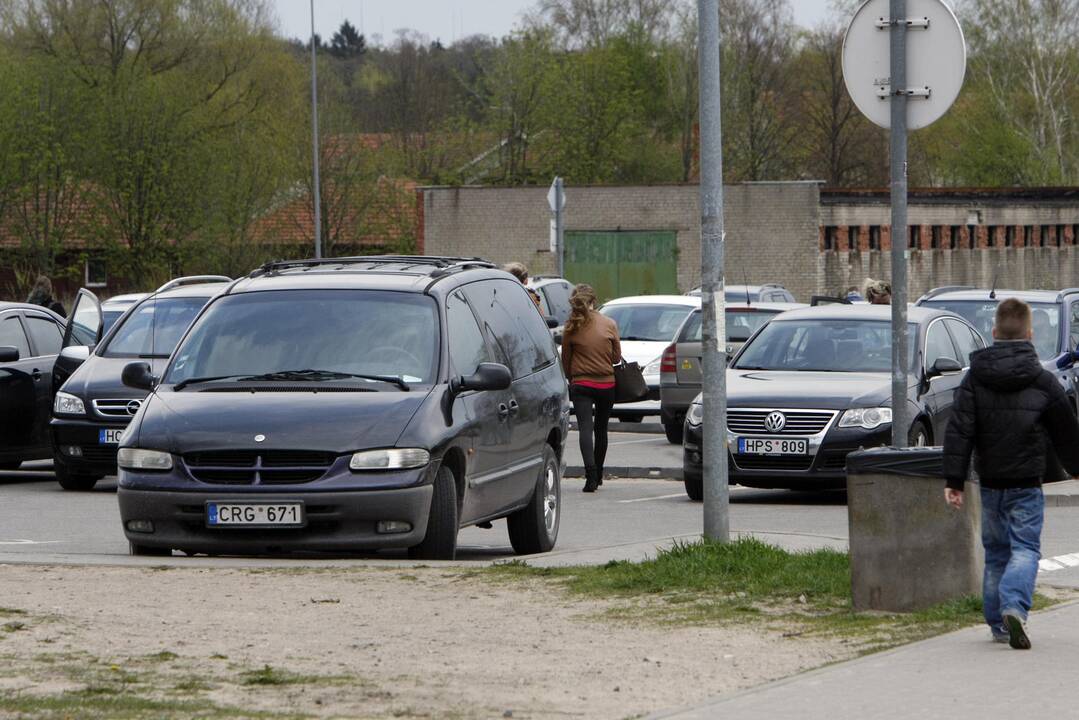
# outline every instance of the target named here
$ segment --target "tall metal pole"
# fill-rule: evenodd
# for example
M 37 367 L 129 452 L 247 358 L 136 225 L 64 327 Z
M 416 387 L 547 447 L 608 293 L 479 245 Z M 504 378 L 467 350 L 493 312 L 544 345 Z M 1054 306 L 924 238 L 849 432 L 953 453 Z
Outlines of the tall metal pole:
M 895 447 L 907 447 L 911 419 L 907 404 L 908 362 L 907 304 L 908 300 L 907 273 L 908 226 L 907 213 L 908 182 L 907 115 L 906 43 L 907 25 L 906 0 L 890 0 L 890 105 L 891 187 L 892 349 L 892 409 L 893 413 L 892 442 Z
M 314 15 L 314 0 L 310 1 L 311 28 L 311 69 L 312 123 L 313 153 L 313 187 L 315 258 L 322 258 L 321 229 L 321 203 L 320 194 L 319 143 L 317 87 L 317 62 Z
M 719 0 L 698 0 L 699 28 L 700 172 L 703 375 L 703 474 L 704 534 L 706 538 L 725 542 L 729 540 L 729 500 L 727 446 L 726 355 L 725 329 L 723 191 L 720 84 Z
M 563 181 L 561 177 L 556 177 L 554 181 L 556 210 L 555 211 L 557 255 L 557 271 L 558 277 L 564 277 L 564 256 L 565 252 L 563 210 L 564 201 L 563 196 L 564 191 L 563 186 Z

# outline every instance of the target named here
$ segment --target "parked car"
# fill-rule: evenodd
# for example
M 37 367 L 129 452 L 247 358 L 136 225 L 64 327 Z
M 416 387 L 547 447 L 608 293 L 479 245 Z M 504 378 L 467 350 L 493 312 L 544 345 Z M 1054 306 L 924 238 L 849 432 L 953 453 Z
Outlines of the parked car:
M 229 279 L 221 276 L 195 276 L 175 279 L 133 304 L 94 347 L 72 347 L 63 349 L 56 370 L 69 376 L 55 396 L 52 412 L 51 431 L 55 476 L 65 490 L 90 490 L 102 476 L 116 473 L 116 459 L 119 437 L 141 405 L 146 393 L 124 386 L 121 379 L 122 369 L 133 359 L 149 360 L 153 372 L 160 372 L 177 343 L 196 315 L 211 297 L 225 288 Z M 96 297 L 85 291 L 76 299 L 76 311 L 96 309 Z M 102 320 L 105 312 L 107 301 L 101 304 Z
M 148 293 L 132 293 L 113 296 L 101 302 L 102 328 L 102 338 L 108 332 L 119 318 L 130 308 L 142 300 L 147 297 Z
M 540 307 L 542 314 L 546 317 L 553 317 L 557 322 L 558 329 L 564 325 L 570 314 L 570 307 L 569 300 L 574 286 L 568 281 L 563 278 L 550 276 L 529 277 L 528 287 L 538 294 L 540 301 Z
M 1057 291 L 1035 290 L 1021 291 L 946 287 L 934 289 L 920 298 L 917 306 L 947 310 L 961 315 L 977 329 L 988 345 L 992 343 L 991 333 L 997 305 L 1003 299 L 1016 298 L 1028 303 L 1032 309 L 1035 348 L 1044 367 L 1056 376 L 1071 400 L 1074 408 L 1079 412 L 1079 369 L 1076 365 L 1076 352 L 1079 348 L 1079 288 Z
M 729 303 L 755 303 L 760 302 L 795 303 L 795 297 L 781 285 L 776 283 L 767 283 L 762 285 L 726 285 L 725 290 L 725 301 Z M 693 296 L 700 296 L 703 288 L 697 287 L 686 294 Z
M 768 488 L 844 488 L 846 456 L 854 450 L 891 443 L 891 307 L 868 305 L 829 305 L 785 312 L 765 325 L 744 345 L 727 370 L 729 474 L 731 483 Z M 939 443 L 952 410 L 953 396 L 968 367 L 970 353 L 986 345 L 974 326 L 954 313 L 911 306 L 908 317 L 910 384 L 907 401 L 912 423 L 906 430 L 911 446 Z M 686 416 L 684 450 L 684 476 L 687 495 L 696 500 L 702 497 L 702 409 L 698 397 Z
M 158 377 L 147 362 L 132 362 L 122 371 L 126 385 L 150 393 L 122 437 L 118 454 L 120 515 L 133 555 L 165 555 L 175 548 L 190 553 L 271 553 L 300 550 L 333 551 L 406 547 L 414 558 L 454 558 L 459 527 L 506 518 L 512 547 L 520 554 L 546 552 L 555 546 L 561 514 L 560 472 L 568 422 L 568 390 L 550 334 L 524 287 L 490 264 L 475 260 L 429 257 L 361 257 L 269 263 L 207 303 Z
M 66 326 L 65 320 L 50 310 L 33 304 L 0 302 L 0 470 L 15 470 L 25 461 L 49 458 L 51 454 L 48 430 L 49 415 L 53 394 L 51 378 L 54 363 L 62 345 Z
M 658 415 L 660 411 L 660 366 L 664 349 L 672 342 L 678 329 L 692 310 L 700 308 L 700 297 L 653 295 L 628 297 L 612 300 L 604 304 L 598 311 L 616 322 L 619 332 L 623 357 L 630 362 L 636 362 L 641 366 L 649 391 L 647 398 L 639 402 L 614 405 L 612 416 L 623 421 L 641 421 L 644 417 Z
M 674 342 L 664 350 L 660 370 L 661 421 L 668 441 L 673 444 L 681 444 L 686 413 L 701 389 L 702 335 L 702 310 L 694 310 L 687 318 L 678 332 Z M 753 333 L 777 315 L 785 311 L 807 307 L 803 304 L 791 303 L 759 303 L 751 305 L 725 306 L 725 324 L 727 336 L 726 351 L 728 358 L 732 358 Z

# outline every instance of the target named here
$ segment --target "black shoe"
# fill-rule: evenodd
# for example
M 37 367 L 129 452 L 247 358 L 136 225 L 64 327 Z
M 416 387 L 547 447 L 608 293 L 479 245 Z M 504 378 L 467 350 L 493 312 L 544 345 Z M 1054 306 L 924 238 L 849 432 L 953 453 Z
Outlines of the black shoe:
M 1026 632 L 1025 623 L 1019 615 L 1013 612 L 1005 612 L 1003 615 L 1004 624 L 1008 631 L 1009 635 L 1009 644 L 1014 649 L 1030 650 L 1032 646 L 1031 642 Z
M 598 468 L 596 472 L 597 484 L 598 486 L 602 486 L 604 481 L 604 472 L 602 468 Z
M 582 492 L 591 493 L 596 491 L 599 485 L 597 478 L 596 468 L 585 468 L 586 482 Z

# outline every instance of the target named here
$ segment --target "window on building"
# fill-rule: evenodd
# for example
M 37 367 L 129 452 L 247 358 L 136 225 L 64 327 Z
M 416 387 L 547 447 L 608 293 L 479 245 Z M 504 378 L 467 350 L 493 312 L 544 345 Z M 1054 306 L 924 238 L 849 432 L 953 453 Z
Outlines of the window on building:
M 1027 225 L 1023 227 L 1024 239 L 1024 246 L 1030 247 L 1035 245 L 1035 238 L 1032 226 Z
M 1005 230 L 1005 247 L 1014 247 L 1016 243 L 1016 231 L 1015 226 L 1008 225 Z
M 1064 245 L 1065 225 L 1057 225 L 1056 230 L 1055 245 L 1058 247 Z
M 881 250 L 881 226 L 877 225 L 869 226 L 869 236 L 868 241 L 870 250 Z
M 1039 227 L 1040 231 L 1040 246 L 1044 247 L 1048 247 L 1050 245 L 1049 240 L 1049 227 L 1044 225 Z
M 931 229 L 931 248 L 937 250 L 942 249 L 943 234 L 941 226 L 935 224 Z
M 838 228 L 835 226 L 826 226 L 824 229 L 824 250 L 828 251 L 837 250 L 837 240 Z
M 908 229 L 909 240 L 908 247 L 912 249 L 920 248 L 921 232 L 921 225 L 911 225 Z
M 961 226 L 950 226 L 950 230 L 951 248 L 957 248 L 960 246 Z
M 85 265 L 85 287 L 98 288 L 107 286 L 107 276 L 105 259 L 100 258 L 87 258 Z

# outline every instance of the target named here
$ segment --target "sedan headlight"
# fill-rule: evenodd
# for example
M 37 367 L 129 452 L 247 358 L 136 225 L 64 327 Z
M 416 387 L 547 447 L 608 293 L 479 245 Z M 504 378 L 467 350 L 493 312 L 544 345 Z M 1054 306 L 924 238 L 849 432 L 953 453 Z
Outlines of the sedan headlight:
M 173 459 L 170 453 L 161 451 L 136 448 L 119 448 L 117 456 L 117 463 L 119 467 L 128 470 L 140 470 L 163 471 L 173 469 Z
M 686 417 L 689 424 L 693 426 L 699 426 L 703 421 L 703 405 L 699 403 L 695 403 L 691 405 Z
M 858 427 L 871 430 L 892 422 L 892 409 L 887 407 L 878 408 L 858 408 L 846 410 L 840 420 L 839 427 L 843 428 Z
M 61 415 L 85 415 L 85 406 L 83 400 L 73 395 L 63 392 L 58 392 L 55 397 L 53 410 L 55 414 Z
M 349 464 L 350 469 L 356 471 L 404 469 L 423 467 L 430 462 L 430 454 L 427 450 L 415 448 L 391 448 L 358 452 L 353 455 Z

